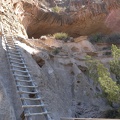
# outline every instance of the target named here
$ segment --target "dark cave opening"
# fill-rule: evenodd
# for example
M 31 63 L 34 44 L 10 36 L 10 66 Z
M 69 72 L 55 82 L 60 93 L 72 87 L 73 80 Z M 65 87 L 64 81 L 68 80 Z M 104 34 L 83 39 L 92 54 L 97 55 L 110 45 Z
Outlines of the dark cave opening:
M 40 68 L 44 67 L 42 66 L 45 65 L 45 60 L 44 60 L 40 57 L 34 54 L 32 56 L 33 58 L 39 66 Z

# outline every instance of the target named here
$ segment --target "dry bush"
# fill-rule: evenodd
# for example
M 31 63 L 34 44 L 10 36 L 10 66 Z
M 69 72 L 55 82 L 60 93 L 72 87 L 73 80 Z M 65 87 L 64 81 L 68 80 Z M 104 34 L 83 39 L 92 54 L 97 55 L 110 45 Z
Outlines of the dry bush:
M 52 36 L 56 37 L 54 38 L 60 40 L 64 40 L 65 42 L 70 39 L 69 38 L 68 34 L 64 33 L 60 32 L 62 33 L 56 33 Z

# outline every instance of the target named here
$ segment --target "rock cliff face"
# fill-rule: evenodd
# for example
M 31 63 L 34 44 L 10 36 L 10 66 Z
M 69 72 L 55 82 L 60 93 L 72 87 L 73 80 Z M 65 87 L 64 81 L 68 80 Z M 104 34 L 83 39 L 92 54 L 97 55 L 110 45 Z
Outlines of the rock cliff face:
M 94 2 L 88 3 L 81 2 L 77 9 L 77 11 L 62 14 L 58 14 L 53 12 L 50 12 L 46 7 L 39 4 L 33 3 L 32 4 L 24 1 L 25 2 L 18 2 L 14 4 L 15 13 L 16 13 L 19 18 L 22 22 L 27 32 L 29 37 L 34 37 L 39 38 L 41 35 L 52 34 L 56 32 L 65 32 L 74 37 L 84 35 L 88 35 L 99 32 L 100 33 L 104 33 L 106 34 L 119 31 L 118 26 L 120 20 L 118 16 L 117 18 L 117 13 L 119 13 L 120 9 L 119 11 L 120 0 L 110 1 L 107 0 L 102 3 L 97 2 L 93 3 Z M 70 5 L 75 7 L 75 2 L 74 2 Z M 112 23 L 114 19 L 114 23 L 112 27 L 111 21 Z M 111 28 L 115 27 L 114 28 L 114 29 Z
M 120 28 L 118 27 L 120 23 L 120 16 L 119 14 L 120 10 L 119 6 L 120 4 L 120 0 L 103 0 L 103 2 L 100 0 L 90 0 L 89 4 L 86 0 L 80 0 L 79 5 L 74 2 L 70 3 L 69 13 L 60 13 L 60 14 L 52 12 L 50 8 L 48 8 L 39 2 L 35 0 L 6 0 L 5 2 L 1 1 L 1 6 L 0 12 L 1 20 L 5 27 L 6 33 L 11 33 L 16 37 L 18 41 L 18 45 L 24 57 L 27 64 L 31 71 L 33 78 L 36 82 L 45 102 L 48 106 L 47 109 L 53 114 L 49 115 L 55 120 L 59 120 L 61 116 L 62 117 L 102 117 L 106 117 L 107 111 L 112 109 L 108 103 L 106 99 L 98 95 L 102 93 L 102 91 L 99 85 L 95 85 L 93 81 L 88 76 L 85 63 L 85 55 L 89 54 L 94 55 L 98 57 L 97 49 L 88 41 L 87 37 L 80 37 L 72 41 L 67 42 L 56 40 L 52 37 L 47 38 L 46 40 L 36 39 L 28 39 L 28 37 L 33 37 L 38 38 L 42 35 L 48 34 L 52 34 L 56 32 L 65 32 L 74 37 L 84 35 L 89 35 L 94 33 L 99 32 L 107 34 L 116 32 L 120 32 Z M 4 49 L 2 47 L 2 41 L 0 47 L 1 52 L 0 57 L 2 62 L 1 65 L 2 70 L 0 74 L 1 78 L 0 87 L 0 105 L 0 118 L 7 120 L 19 120 L 22 110 L 19 98 L 15 92 L 15 87 L 13 79 L 10 75 Z M 107 64 L 108 59 L 110 60 L 112 58 L 100 58 Z M 51 2 L 51 6 L 55 6 L 52 0 L 46 0 L 46 2 Z M 77 6 L 80 9 L 76 9 Z M 73 6 L 75 11 L 73 11 Z M 25 43 L 21 43 L 21 41 Z
M 27 38 L 27 36 L 26 31 L 24 27 L 21 23 L 21 22 L 15 14 L 14 11 L 13 7 L 13 3 L 9 0 L 4 1 L 6 2 L 0 2 L 1 6 L 0 12 L 1 11 L 0 13 L 1 17 L 1 22 L 4 22 L 5 26 L 5 30 L 9 32 L 9 31 L 13 34 L 17 36 L 24 37 L 22 38 Z M 11 28 L 11 32 L 10 30 Z
M 88 78 L 86 71 L 86 67 L 84 61 L 84 56 L 88 50 L 89 52 L 94 52 L 95 50 L 94 46 L 86 40 L 80 41 L 82 42 L 72 43 L 74 42 L 66 43 L 58 43 L 60 42 L 53 39 L 50 40 L 47 40 L 41 43 L 39 40 L 29 40 L 32 47 L 33 44 L 35 48 L 42 48 L 42 50 L 32 50 L 31 47 L 22 44 L 18 44 L 22 47 L 29 53 L 33 53 L 33 57 L 35 61 L 31 60 L 31 56 L 23 52 L 23 54 L 28 64 L 32 71 L 32 74 L 34 78 L 39 86 L 39 88 L 42 92 L 42 97 L 43 95 L 46 104 L 48 104 L 48 108 L 47 109 L 52 112 L 51 116 L 54 120 L 58 120 L 62 117 L 77 117 L 75 118 L 84 117 L 98 117 L 105 117 L 107 113 L 107 111 L 111 109 L 111 108 L 107 103 L 106 99 L 96 95 L 101 94 L 102 90 L 99 86 L 95 86 L 93 81 Z M 45 47 L 46 44 L 61 48 L 57 54 L 55 56 L 54 51 L 54 49 L 50 49 L 53 51 L 48 50 L 48 46 Z M 37 64 L 39 65 L 39 67 L 38 68 Z M 36 61 L 37 65 L 35 62 Z
M 9 14 L 13 14 L 14 18 L 17 21 L 14 29 L 18 28 L 20 29 L 19 25 L 20 23 L 22 28 L 21 28 L 23 32 L 20 34 L 24 34 L 26 37 L 25 29 L 29 37 L 32 37 L 39 38 L 41 35 L 52 34 L 56 32 L 65 32 L 69 34 L 71 36 L 75 37 L 83 35 L 89 35 L 95 33 L 103 33 L 107 34 L 120 31 L 118 27 L 120 20 L 118 16 L 120 10 L 119 8 L 120 2 L 119 0 L 111 1 L 103 1 L 102 3 L 97 2 L 93 3 L 95 1 L 87 2 L 89 3 L 81 1 L 77 4 L 76 5 L 76 1 L 71 2 L 69 6 L 70 6 L 69 9 L 70 7 L 69 13 L 59 14 L 52 12 L 40 2 L 38 4 L 36 1 L 32 0 L 28 2 L 29 1 L 23 0 L 25 1 L 13 0 L 14 1 L 7 0 L 4 4 L 10 3 L 11 13 Z M 75 11 L 71 11 L 74 6 Z

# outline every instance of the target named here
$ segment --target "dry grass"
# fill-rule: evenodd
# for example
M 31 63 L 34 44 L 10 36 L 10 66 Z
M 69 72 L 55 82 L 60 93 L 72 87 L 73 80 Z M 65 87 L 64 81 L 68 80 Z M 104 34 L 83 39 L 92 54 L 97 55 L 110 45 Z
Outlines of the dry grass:
M 56 33 L 52 36 L 56 37 L 54 38 L 60 40 L 64 40 L 64 41 L 69 39 L 69 38 L 68 34 L 64 33 L 60 32 L 62 33 Z

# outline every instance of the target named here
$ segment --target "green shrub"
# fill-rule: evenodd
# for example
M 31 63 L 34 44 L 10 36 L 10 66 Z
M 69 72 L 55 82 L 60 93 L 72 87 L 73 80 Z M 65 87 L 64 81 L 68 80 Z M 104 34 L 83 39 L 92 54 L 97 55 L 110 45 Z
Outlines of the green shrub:
M 96 60 L 89 56 L 87 56 L 86 59 L 86 64 L 88 67 L 89 73 L 89 77 L 90 77 L 97 83 L 99 83 L 103 91 L 104 95 L 106 95 L 107 99 L 111 102 L 119 102 L 120 98 L 119 95 L 120 97 L 120 87 L 115 81 L 114 82 L 110 76 L 110 72 L 108 70 L 100 61 Z
M 59 48 L 56 48 L 51 52 L 56 55 L 60 52 L 60 49 Z
M 105 68 L 103 64 L 100 63 L 97 65 L 98 77 L 99 75 L 98 80 L 99 82 L 101 87 L 106 94 L 109 101 L 112 102 L 119 102 L 120 98 L 119 95 L 120 97 L 120 89 L 118 85 L 117 86 L 116 82 L 111 79 L 110 74 L 111 73 L 109 73 L 107 68 Z
M 56 38 L 54 39 L 64 40 L 66 42 L 69 38 L 68 34 L 64 33 L 60 32 L 62 33 L 55 33 L 53 36 Z
M 103 43 L 116 44 L 120 44 L 120 34 L 118 33 L 119 34 L 115 34 L 115 33 L 110 35 L 106 35 L 106 36 L 100 33 L 99 33 L 89 36 L 89 39 L 91 43 Z
M 56 6 L 52 8 L 52 11 L 58 13 L 62 10 L 62 8 L 57 6 Z
M 102 42 L 104 39 L 103 40 L 104 36 L 104 35 L 100 33 L 99 33 L 89 36 L 89 39 L 91 43 L 95 43 Z
M 88 74 L 89 78 L 90 78 L 95 81 L 94 82 L 96 85 L 98 82 L 98 74 L 96 68 L 97 70 L 97 65 L 98 61 L 92 58 L 91 56 L 87 55 L 86 58 L 86 62 L 85 62 L 88 68 Z
M 120 84 L 120 59 L 119 61 L 120 55 L 120 51 L 119 47 L 118 49 L 116 45 L 112 45 L 112 53 L 113 59 L 114 60 L 110 61 L 110 68 L 111 72 L 115 74 L 116 75 L 117 83 Z
M 120 44 L 120 34 L 119 33 L 117 34 L 113 34 L 106 36 L 105 41 L 106 43 L 113 44 Z

